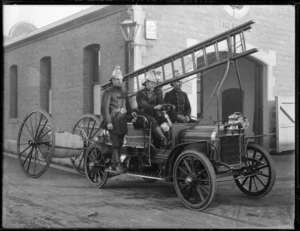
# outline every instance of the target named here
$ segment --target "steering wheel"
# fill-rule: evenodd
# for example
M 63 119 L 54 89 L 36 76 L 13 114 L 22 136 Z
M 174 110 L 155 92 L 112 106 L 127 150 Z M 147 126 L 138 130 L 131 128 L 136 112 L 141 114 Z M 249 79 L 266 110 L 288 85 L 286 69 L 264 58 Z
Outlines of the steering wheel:
M 173 106 L 174 108 L 175 106 L 171 104 L 162 104 L 162 106 L 160 110 L 157 109 L 156 108 L 155 113 L 157 117 L 161 117 L 162 115 L 166 114 L 166 112 L 173 110 Z

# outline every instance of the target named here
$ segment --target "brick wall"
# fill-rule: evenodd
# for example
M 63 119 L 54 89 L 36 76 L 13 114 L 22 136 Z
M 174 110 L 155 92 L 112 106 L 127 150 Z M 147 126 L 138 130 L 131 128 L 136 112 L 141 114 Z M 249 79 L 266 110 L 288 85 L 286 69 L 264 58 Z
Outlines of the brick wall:
M 84 48 L 92 44 L 99 44 L 101 51 L 101 61 L 103 77 L 100 81 L 103 83 L 109 80 L 115 65 L 119 65 L 125 73 L 125 43 L 118 24 L 125 19 L 124 12 L 118 12 L 100 20 L 92 21 L 80 26 L 65 30 L 59 33 L 49 33 L 48 37 L 20 47 L 4 52 L 5 59 L 4 70 L 5 76 L 4 85 L 4 138 L 16 140 L 17 135 L 20 124 L 26 114 L 33 109 L 41 107 L 40 80 L 40 60 L 46 56 L 51 58 L 52 90 L 52 116 L 56 127 L 70 131 L 79 116 L 88 111 L 85 106 L 88 98 L 83 96 L 88 93 L 89 84 L 85 84 L 84 71 Z M 276 81 L 273 95 L 292 95 L 295 87 L 294 66 L 295 62 L 294 55 L 295 45 L 294 6 L 249 6 L 249 11 L 244 17 L 237 19 L 231 16 L 224 10 L 224 6 L 205 6 L 201 5 L 185 6 L 166 5 L 164 6 L 144 5 L 143 10 L 147 18 L 157 20 L 158 24 L 157 40 L 143 40 L 142 42 L 154 46 L 145 48 L 141 55 L 142 65 L 146 65 L 186 48 L 188 39 L 206 40 L 229 29 L 234 25 L 238 25 L 251 20 L 255 21 L 253 31 L 244 33 L 248 43 L 266 52 L 276 51 L 276 66 L 273 71 Z M 10 95 L 9 68 L 13 65 L 18 65 L 18 119 L 9 120 L 9 101 Z M 116 8 L 121 6 L 112 6 Z
M 118 23 L 124 19 L 124 13 L 117 13 L 101 20 L 91 22 L 83 25 L 54 35 L 50 34 L 48 38 L 36 41 L 30 44 L 5 52 L 5 67 L 4 107 L 5 131 L 4 133 L 5 139 L 16 139 L 19 127 L 25 115 L 35 108 L 44 108 L 43 102 L 46 100 L 44 94 L 40 94 L 44 91 L 45 80 L 40 77 L 40 62 L 43 57 L 47 57 L 51 58 L 52 109 L 52 117 L 57 128 L 71 131 L 75 123 L 80 116 L 88 111 L 84 106 L 89 103 L 83 95 L 89 93 L 90 89 L 86 90 L 85 80 L 83 73 L 83 59 L 84 47 L 93 44 L 99 44 L 101 48 L 102 59 L 101 64 L 106 67 L 103 71 L 103 78 L 100 82 L 106 82 L 110 79 L 111 73 L 115 66 L 119 64 L 124 71 L 124 56 L 125 58 L 124 41 Z M 19 101 L 18 104 L 19 114 L 17 119 L 13 120 L 9 119 L 9 100 L 10 96 L 9 85 L 9 68 L 13 65 L 18 66 L 18 87 L 19 91 L 18 96 Z

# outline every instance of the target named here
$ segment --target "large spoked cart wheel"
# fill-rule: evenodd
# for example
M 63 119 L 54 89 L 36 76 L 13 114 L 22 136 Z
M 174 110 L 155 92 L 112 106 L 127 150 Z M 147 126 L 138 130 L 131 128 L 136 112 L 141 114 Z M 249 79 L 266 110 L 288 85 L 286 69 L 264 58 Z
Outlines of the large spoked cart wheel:
M 71 163 L 73 167 L 79 174 L 84 176 L 85 174 L 84 163 L 84 159 L 85 153 L 88 148 L 92 143 L 90 140 L 93 140 L 98 133 L 100 129 L 100 125 L 102 120 L 101 116 L 99 120 L 95 115 L 90 114 L 86 114 L 82 116 L 81 116 L 74 126 L 73 129 L 73 134 L 77 134 L 81 136 L 84 140 L 84 149 L 78 157 L 70 157 Z
M 183 204 L 190 209 L 197 210 L 202 210 L 209 206 L 214 197 L 216 190 L 216 175 L 212 165 L 208 158 L 204 154 L 197 151 L 191 150 L 187 150 L 180 154 L 176 160 L 173 171 L 173 176 L 174 186 L 177 194 Z
M 49 166 L 51 162 L 54 153 L 55 145 L 55 128 L 51 118 L 48 113 L 42 110 L 33 110 L 25 117 L 19 129 L 17 144 L 17 152 L 21 167 L 27 176 L 35 178 L 39 177 L 45 173 Z
M 254 197 L 260 197 L 266 195 L 272 188 L 274 184 L 276 172 L 275 171 L 275 165 L 269 153 L 262 147 L 256 144 L 249 143 L 247 147 L 246 152 L 246 158 L 243 164 L 245 166 L 241 170 L 242 176 L 246 177 L 239 179 L 235 179 L 236 184 L 241 191 L 247 195 Z
M 105 156 L 105 148 L 103 148 L 100 144 L 94 143 L 96 144 L 91 145 L 86 152 L 85 157 L 84 164 L 85 174 L 88 180 L 91 184 L 93 187 L 100 188 L 104 187 L 105 184 L 108 178 L 108 172 L 104 170 L 106 169 L 105 161 L 106 157 Z

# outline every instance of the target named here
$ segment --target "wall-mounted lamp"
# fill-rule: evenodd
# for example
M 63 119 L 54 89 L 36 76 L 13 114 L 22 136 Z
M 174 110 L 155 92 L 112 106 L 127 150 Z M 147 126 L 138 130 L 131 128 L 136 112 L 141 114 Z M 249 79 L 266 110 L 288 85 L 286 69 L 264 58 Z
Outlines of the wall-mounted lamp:
M 131 19 L 126 19 L 126 20 L 120 23 L 119 24 L 120 28 L 122 32 L 122 34 L 126 42 L 128 42 L 133 43 L 139 26 L 136 22 Z
M 134 42 L 135 38 L 136 35 L 139 28 L 139 24 L 131 19 L 127 19 L 120 23 L 119 24 L 120 28 L 122 32 L 122 34 L 126 42 L 128 42 L 128 45 L 131 47 L 138 46 L 153 47 L 152 45 L 140 44 Z

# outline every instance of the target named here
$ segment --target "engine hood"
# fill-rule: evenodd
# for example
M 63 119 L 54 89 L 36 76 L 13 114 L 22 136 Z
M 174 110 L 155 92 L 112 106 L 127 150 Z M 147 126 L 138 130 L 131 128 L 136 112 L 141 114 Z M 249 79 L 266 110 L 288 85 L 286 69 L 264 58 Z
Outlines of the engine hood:
M 215 139 L 217 132 L 217 127 L 215 126 L 211 126 L 205 125 L 207 126 L 200 125 L 196 125 L 182 130 L 179 134 L 179 143 L 192 142 L 197 142 L 205 140 L 215 140 Z

